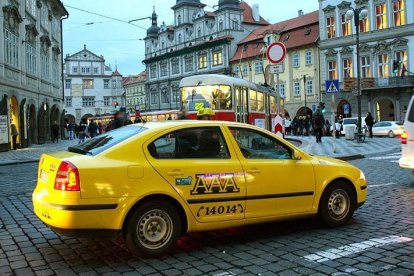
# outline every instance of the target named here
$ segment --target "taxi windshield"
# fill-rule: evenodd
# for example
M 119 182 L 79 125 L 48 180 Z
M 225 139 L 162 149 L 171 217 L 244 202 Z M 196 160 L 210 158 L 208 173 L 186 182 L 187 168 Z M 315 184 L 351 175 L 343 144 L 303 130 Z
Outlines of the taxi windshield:
M 130 125 L 128 126 L 122 127 L 102 134 L 90 139 L 88 139 L 83 143 L 74 146 L 68 147 L 68 151 L 77 153 L 85 155 L 96 155 L 113 146 L 137 134 L 148 129 L 142 126 Z

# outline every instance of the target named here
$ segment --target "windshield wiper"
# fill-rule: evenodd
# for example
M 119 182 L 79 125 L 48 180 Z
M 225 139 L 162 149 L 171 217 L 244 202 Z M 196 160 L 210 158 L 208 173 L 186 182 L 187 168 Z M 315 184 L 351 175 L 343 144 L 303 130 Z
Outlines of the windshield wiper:
M 68 151 L 71 152 L 78 153 L 86 155 L 88 154 L 92 155 L 92 152 L 91 151 L 87 151 L 79 148 L 73 147 L 68 147 Z

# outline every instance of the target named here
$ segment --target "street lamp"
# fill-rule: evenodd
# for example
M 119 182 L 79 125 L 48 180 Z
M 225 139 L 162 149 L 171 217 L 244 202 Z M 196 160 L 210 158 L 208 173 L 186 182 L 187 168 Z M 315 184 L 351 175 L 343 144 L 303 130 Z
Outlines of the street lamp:
M 356 31 L 356 48 L 357 70 L 357 103 L 358 113 L 357 132 L 359 138 L 362 133 L 361 126 L 361 80 L 360 71 L 359 42 L 359 31 L 360 20 L 366 18 L 368 14 L 368 11 L 363 7 L 358 8 L 354 8 L 350 7 L 352 8 L 346 12 L 346 16 L 349 20 L 354 17 L 354 23 Z

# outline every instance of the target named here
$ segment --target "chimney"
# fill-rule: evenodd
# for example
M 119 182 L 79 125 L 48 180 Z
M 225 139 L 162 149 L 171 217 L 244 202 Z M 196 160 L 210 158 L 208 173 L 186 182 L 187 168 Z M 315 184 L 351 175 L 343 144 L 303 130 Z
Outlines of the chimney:
M 259 5 L 258 4 L 254 4 L 252 7 L 252 16 L 255 22 L 260 22 L 260 21 Z
M 298 17 L 305 15 L 304 14 L 303 10 L 298 10 Z

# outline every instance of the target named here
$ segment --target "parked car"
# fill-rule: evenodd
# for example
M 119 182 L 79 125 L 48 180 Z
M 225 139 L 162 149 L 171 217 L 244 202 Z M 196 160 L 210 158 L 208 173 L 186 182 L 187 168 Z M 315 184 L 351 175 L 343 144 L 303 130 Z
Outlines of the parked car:
M 400 136 L 404 129 L 403 124 L 402 122 L 396 121 L 379 121 L 373 125 L 372 130 L 374 136 L 387 136 L 391 138 L 396 136 Z
M 32 196 L 35 214 L 47 225 L 57 232 L 66 235 L 78 236 L 112 232 L 124 236 L 128 249 L 140 257 L 156 257 L 166 254 L 174 249 L 177 239 L 186 232 L 208 230 L 287 219 L 318 215 L 326 225 L 333 227 L 348 224 L 355 210 L 365 202 L 367 195 L 367 186 L 364 174 L 360 169 L 344 161 L 327 157 L 310 155 L 275 134 L 255 126 L 231 122 L 186 120 L 170 120 L 162 122 L 151 122 L 129 125 L 105 133 L 74 146 L 63 152 L 43 154 L 39 162 L 37 184 Z
M 414 172 L 414 97 L 413 95 L 408 106 L 407 112 L 405 118 L 403 126 L 404 129 L 400 137 L 401 143 L 401 158 L 399 159 L 399 163 L 400 167 L 410 169 Z
M 342 129 L 342 134 L 346 134 L 345 133 L 344 131 L 346 126 L 353 126 L 353 132 L 356 132 L 357 125 L 358 119 L 358 117 L 351 117 L 347 118 L 343 118 Z M 361 126 L 363 130 L 366 129 L 365 117 L 361 117 Z

